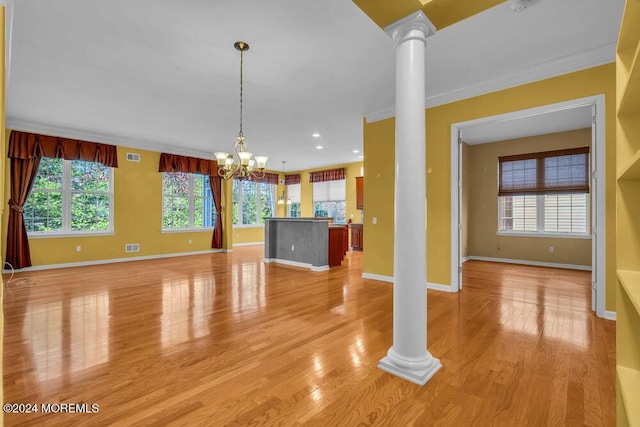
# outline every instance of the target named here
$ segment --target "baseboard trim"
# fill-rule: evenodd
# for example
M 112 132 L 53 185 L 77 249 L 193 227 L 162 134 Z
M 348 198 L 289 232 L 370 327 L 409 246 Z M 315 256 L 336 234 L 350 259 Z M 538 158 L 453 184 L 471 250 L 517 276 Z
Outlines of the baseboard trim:
M 591 266 L 568 264 L 554 263 L 544 262 L 525 260 L 520 260 L 500 258 L 487 257 L 477 256 L 468 256 L 466 260 L 474 260 L 505 263 L 548 267 L 568 269 L 588 271 L 592 270 Z
M 368 273 L 362 273 L 362 278 L 375 280 L 382 281 L 390 283 L 394 283 L 394 277 L 390 276 L 380 275 Z M 457 291 L 450 286 L 428 282 L 425 285 L 426 288 L 429 289 L 446 292 L 455 292 Z
M 310 269 L 312 271 L 317 272 L 330 270 L 328 265 L 320 266 L 314 266 L 309 263 L 305 263 L 294 261 L 274 258 L 268 259 L 270 258 L 265 258 L 263 263 L 275 263 L 290 266 Z
M 452 286 L 427 282 L 426 285 L 427 289 L 435 290 L 445 292 L 453 293 L 458 292 Z
M 379 275 L 377 274 L 365 273 L 363 272 L 361 276 L 362 278 L 376 280 L 386 282 L 393 283 L 394 279 L 392 276 Z
M 27 267 L 20 269 L 16 269 L 16 271 L 24 272 L 54 269 L 61 268 L 67 268 L 97 265 L 125 262 L 147 260 L 166 258 L 195 255 L 219 253 L 225 252 L 224 250 L 218 249 L 212 249 L 210 250 L 177 253 L 132 257 L 108 259 L 109 260 L 99 260 L 78 262 L 57 264 L 52 264 Z M 3 269 L 2 273 L 11 273 L 11 270 Z
M 613 311 L 605 311 L 604 319 L 615 321 L 617 320 L 617 312 Z
M 250 246 L 257 245 L 263 245 L 264 243 L 264 241 L 260 241 L 262 242 L 256 242 L 238 243 L 234 243 L 233 246 L 234 247 Z

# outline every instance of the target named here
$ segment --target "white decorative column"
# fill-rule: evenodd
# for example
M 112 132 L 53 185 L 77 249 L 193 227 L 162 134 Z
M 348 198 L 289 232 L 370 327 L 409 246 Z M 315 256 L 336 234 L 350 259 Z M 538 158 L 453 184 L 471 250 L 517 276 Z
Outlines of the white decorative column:
M 383 370 L 420 385 L 424 385 L 441 367 L 440 361 L 432 356 L 427 350 L 426 257 L 426 176 L 425 103 L 425 55 L 426 39 L 435 33 L 435 27 L 420 10 L 384 29 L 396 43 L 396 101 L 394 239 L 393 330 L 393 345 L 377 367 Z

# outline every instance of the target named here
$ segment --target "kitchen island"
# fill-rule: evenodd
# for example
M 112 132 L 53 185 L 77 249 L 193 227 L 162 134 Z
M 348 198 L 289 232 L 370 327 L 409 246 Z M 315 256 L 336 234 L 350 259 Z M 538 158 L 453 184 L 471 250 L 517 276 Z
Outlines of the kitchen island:
M 332 224 L 332 218 L 274 218 L 265 218 L 265 263 L 272 262 L 309 268 L 313 271 L 322 271 L 341 264 L 348 247 L 347 241 L 348 237 L 346 225 Z

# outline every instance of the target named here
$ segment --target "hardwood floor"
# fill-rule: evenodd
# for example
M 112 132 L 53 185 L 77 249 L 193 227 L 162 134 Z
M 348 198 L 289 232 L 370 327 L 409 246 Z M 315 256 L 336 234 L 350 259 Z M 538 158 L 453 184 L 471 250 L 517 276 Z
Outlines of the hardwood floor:
M 443 367 L 423 388 L 376 369 L 392 342 L 392 284 L 362 278 L 362 253 L 351 253 L 342 266 L 321 273 L 275 264 L 263 264 L 263 246 L 235 248 L 232 254 L 216 254 L 23 273 L 5 286 L 4 403 L 98 403 L 99 413 L 5 414 L 5 425 L 296 425 L 433 425 L 456 426 L 509 425 L 615 425 L 615 323 L 595 317 L 590 310 L 589 273 L 471 261 L 464 264 L 464 289 L 460 294 L 428 291 L 428 350 L 443 363 Z

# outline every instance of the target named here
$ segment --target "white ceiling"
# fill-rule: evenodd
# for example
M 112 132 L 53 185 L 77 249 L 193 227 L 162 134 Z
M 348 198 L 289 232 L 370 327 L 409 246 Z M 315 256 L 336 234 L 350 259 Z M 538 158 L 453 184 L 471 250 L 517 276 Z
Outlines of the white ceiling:
M 462 130 L 462 138 L 467 144 L 472 145 L 495 142 L 513 139 L 579 129 L 590 128 L 592 123 L 592 105 L 523 117 L 517 119 L 493 121 L 466 127 Z
M 79 0 L 22 0 L 8 2 L 10 24 L 8 40 L 7 126 L 11 128 L 202 157 L 212 158 L 213 151 L 230 151 L 239 127 L 239 54 L 232 46 L 239 39 L 251 44 L 245 56 L 244 131 L 253 153 L 269 155 L 268 167 L 280 171 L 284 159 L 289 171 L 357 161 L 362 147 L 362 117 L 377 112 L 394 112 L 394 43 L 349 0 L 242 0 L 180 0 L 93 1 Z M 505 3 L 440 31 L 429 40 L 427 50 L 427 105 L 433 105 L 613 60 L 615 46 L 624 0 L 543 0 L 518 15 Z

